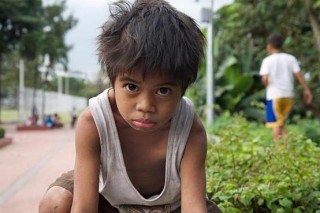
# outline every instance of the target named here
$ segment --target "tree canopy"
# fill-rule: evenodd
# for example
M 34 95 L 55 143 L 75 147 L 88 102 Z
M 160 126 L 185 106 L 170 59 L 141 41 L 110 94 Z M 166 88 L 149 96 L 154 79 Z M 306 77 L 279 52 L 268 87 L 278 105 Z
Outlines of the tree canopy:
M 39 78 L 38 67 L 44 62 L 45 54 L 49 56 L 50 61 L 49 67 L 53 67 L 57 64 L 60 64 L 67 69 L 68 61 L 67 53 L 73 47 L 66 45 L 65 38 L 67 32 L 73 28 L 77 24 L 77 20 L 71 15 L 66 13 L 66 0 L 58 1 L 50 5 L 43 5 L 41 0 L 0 0 L 0 75 L 3 77 L 2 86 L 8 88 L 17 86 L 18 74 L 18 70 L 17 65 L 20 59 L 25 59 L 26 69 L 26 85 L 35 86 L 39 84 Z
M 0 32 L 0 56 L 10 51 L 18 50 L 21 56 L 29 60 L 34 60 L 37 56 L 47 54 L 50 56 L 50 60 L 53 64 L 59 62 L 63 63 L 65 66 L 67 63 L 67 53 L 70 48 L 65 44 L 65 36 L 67 32 L 75 26 L 77 22 L 72 15 L 66 16 L 65 15 L 66 6 L 65 1 L 58 2 L 52 5 L 43 6 L 41 0 L 2 0 L 0 3 L 0 21 L 1 25 Z
M 17 45 L 23 36 L 23 35 L 31 33 L 35 31 L 39 31 L 41 28 L 42 16 L 41 18 L 42 10 L 42 4 L 41 0 L 24 0 L 26 1 L 18 0 L 2 0 L 0 3 L 0 57 L 4 54 L 17 48 Z

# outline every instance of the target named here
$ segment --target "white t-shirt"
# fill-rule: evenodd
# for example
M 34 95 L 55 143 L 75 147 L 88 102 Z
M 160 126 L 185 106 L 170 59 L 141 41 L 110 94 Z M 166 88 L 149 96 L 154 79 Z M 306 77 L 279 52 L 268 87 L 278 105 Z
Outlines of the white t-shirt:
M 267 97 L 267 100 L 270 100 L 276 98 L 294 97 L 294 84 L 293 73 L 299 72 L 300 68 L 298 63 L 295 57 L 289 54 L 285 53 L 274 53 L 264 59 L 262 63 L 260 71 L 260 75 L 268 75 Z

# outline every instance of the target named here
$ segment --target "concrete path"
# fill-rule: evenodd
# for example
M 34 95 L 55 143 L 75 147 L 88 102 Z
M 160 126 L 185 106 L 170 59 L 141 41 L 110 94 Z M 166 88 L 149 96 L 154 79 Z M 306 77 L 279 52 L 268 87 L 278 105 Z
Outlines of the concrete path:
M 49 185 L 62 173 L 73 169 L 75 155 L 74 146 L 74 130 L 67 127 L 60 129 L 37 131 L 16 131 L 14 125 L 4 126 L 7 130 L 6 137 L 12 137 L 14 142 L 0 149 L 0 213 L 34 213 L 38 212 L 38 203 Z

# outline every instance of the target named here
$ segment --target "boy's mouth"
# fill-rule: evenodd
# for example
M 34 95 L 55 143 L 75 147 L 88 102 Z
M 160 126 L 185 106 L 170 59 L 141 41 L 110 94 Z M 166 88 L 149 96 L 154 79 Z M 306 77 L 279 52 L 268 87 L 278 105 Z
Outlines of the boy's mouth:
M 155 126 L 155 122 L 153 122 L 149 120 L 134 120 L 133 123 L 135 127 L 140 128 L 146 129 L 151 128 Z

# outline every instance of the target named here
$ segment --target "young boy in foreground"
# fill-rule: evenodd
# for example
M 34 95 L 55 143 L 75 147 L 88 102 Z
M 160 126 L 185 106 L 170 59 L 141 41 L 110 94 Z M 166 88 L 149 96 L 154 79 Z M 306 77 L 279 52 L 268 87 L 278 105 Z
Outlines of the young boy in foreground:
M 63 175 L 49 187 L 39 206 L 40 212 L 71 212 L 109 212 L 174 212 L 193 213 L 220 212 L 213 202 L 206 200 L 205 182 L 206 133 L 201 121 L 195 114 L 192 102 L 183 96 L 188 86 L 196 80 L 199 63 L 203 54 L 204 36 L 191 18 L 175 9 L 163 0 L 138 0 L 132 5 L 123 1 L 114 4 L 110 11 L 111 18 L 104 26 L 98 40 L 99 61 L 107 72 L 113 88 L 107 89 L 96 97 L 89 100 L 89 107 L 80 115 L 76 129 L 76 157 L 74 170 Z

